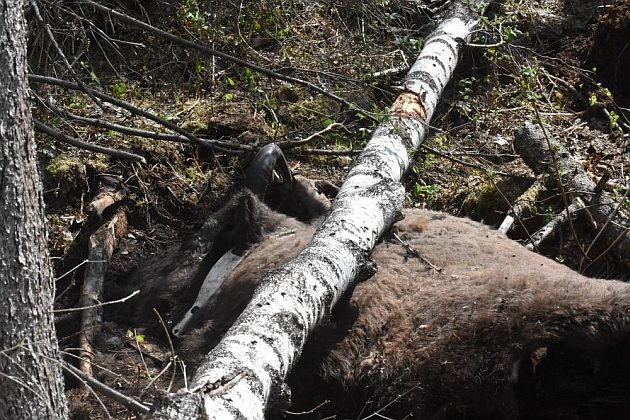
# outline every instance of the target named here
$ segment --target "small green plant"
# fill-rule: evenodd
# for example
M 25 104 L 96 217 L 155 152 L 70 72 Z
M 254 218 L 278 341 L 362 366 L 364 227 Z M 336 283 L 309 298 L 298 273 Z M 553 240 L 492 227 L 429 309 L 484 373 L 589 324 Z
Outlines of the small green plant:
M 609 114 L 609 126 L 611 130 L 613 130 L 617 128 L 618 126 L 619 115 L 613 111 L 610 111 Z
M 592 93 L 589 97 L 588 102 L 590 107 L 592 107 L 596 105 L 598 101 L 595 93 Z
M 462 79 L 458 81 L 459 90 L 464 100 L 468 100 L 471 93 L 473 93 L 473 88 L 476 84 L 477 80 L 474 76 L 470 76 L 472 77 Z
M 126 82 L 121 80 L 117 82 L 114 86 L 113 91 L 116 96 L 120 98 L 125 98 L 127 94 L 128 90 L 128 87 Z
M 428 203 L 432 203 L 435 199 L 439 188 L 435 185 L 423 185 L 417 182 L 413 186 L 413 193 L 414 197 L 418 200 L 424 201 Z
M 143 343 L 145 340 L 145 336 L 142 334 L 138 334 L 137 332 L 129 330 L 126 331 L 126 336 L 127 338 L 135 340 L 138 343 Z

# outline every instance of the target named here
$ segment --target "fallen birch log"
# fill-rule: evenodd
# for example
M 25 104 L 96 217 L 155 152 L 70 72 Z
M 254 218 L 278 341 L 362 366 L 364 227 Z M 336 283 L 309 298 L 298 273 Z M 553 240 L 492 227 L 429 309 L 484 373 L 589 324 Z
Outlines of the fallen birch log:
M 151 417 L 155 419 L 194 418 L 221 418 L 262 419 L 271 399 L 282 400 L 283 381 L 299 356 L 309 334 L 320 321 L 329 317 L 331 309 L 358 276 L 369 275 L 373 269 L 369 255 L 376 241 L 401 212 L 404 194 L 400 179 L 410 165 L 412 152 L 427 138 L 428 126 L 442 92 L 456 66 L 461 48 L 478 22 L 479 12 L 485 5 L 484 1 L 454 2 L 451 13 L 426 40 L 425 46 L 405 79 L 404 89 L 390 109 L 391 118 L 377 127 L 370 141 L 351 169 L 328 216 L 308 246 L 293 260 L 285 266 L 266 275 L 250 303 L 226 336 L 201 364 L 187 389 L 164 397 L 155 403 Z
M 621 209 L 621 205 L 604 192 L 596 193 L 596 186 L 582 166 L 567 150 L 561 143 L 536 125 L 528 123 L 516 132 L 514 143 L 515 150 L 536 173 L 548 173 L 557 178 L 565 190 L 570 192 L 568 199 L 570 203 L 575 196 L 581 196 L 585 201 L 590 212 L 601 231 L 598 235 L 613 252 L 620 258 L 625 265 L 630 265 L 630 219 Z M 591 259 L 598 256 L 590 255 Z

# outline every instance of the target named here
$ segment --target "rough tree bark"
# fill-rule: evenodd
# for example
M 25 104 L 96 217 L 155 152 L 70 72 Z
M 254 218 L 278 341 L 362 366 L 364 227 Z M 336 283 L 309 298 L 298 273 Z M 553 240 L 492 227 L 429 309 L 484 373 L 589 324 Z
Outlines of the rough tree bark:
M 400 179 L 410 164 L 411 154 L 427 136 L 429 122 L 444 88 L 457 64 L 461 47 L 477 23 L 484 1 L 454 2 L 452 12 L 427 39 L 422 51 L 405 79 L 404 89 L 391 108 L 391 118 L 376 129 L 371 140 L 352 167 L 328 216 L 309 245 L 289 264 L 266 275 L 249 305 L 221 342 L 206 358 L 191 381 L 188 389 L 166 396 L 156 403 L 152 415 L 154 419 L 195 418 L 201 417 L 227 419 L 231 418 L 262 419 L 268 405 L 278 401 L 268 401 L 283 394 L 283 381 L 299 355 L 308 335 L 320 321 L 328 317 L 332 307 L 357 277 L 369 276 L 373 269 L 369 255 L 376 241 L 401 211 L 404 194 Z
M 537 173 L 547 173 L 558 178 L 557 180 L 569 194 L 569 203 L 576 196 L 582 195 L 587 203 L 588 209 L 594 220 L 602 230 L 598 236 L 606 243 L 625 265 L 630 266 L 630 228 L 627 217 L 619 204 L 604 192 L 596 193 L 596 183 L 591 180 L 583 166 L 579 163 L 559 141 L 536 125 L 529 123 L 515 132 L 514 147 L 516 152 L 521 155 L 526 164 Z
M 0 86 L 2 90 L 0 97 L 0 226 L 2 230 L 0 237 L 0 386 L 3 394 L 0 400 L 0 419 L 62 419 L 68 416 L 60 368 L 52 311 L 54 283 L 47 255 L 42 191 L 37 172 L 35 147 L 31 120 L 26 71 L 26 30 L 24 18 L 24 4 L 22 0 L 0 0 Z

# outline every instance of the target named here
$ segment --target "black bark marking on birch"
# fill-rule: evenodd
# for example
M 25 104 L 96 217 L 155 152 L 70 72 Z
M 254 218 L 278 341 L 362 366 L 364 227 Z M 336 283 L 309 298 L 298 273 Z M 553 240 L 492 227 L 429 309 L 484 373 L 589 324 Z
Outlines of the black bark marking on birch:
M 452 43 L 447 40 L 451 39 L 457 44 L 458 42 L 451 37 L 451 35 L 445 32 L 443 32 L 438 35 L 433 36 L 426 41 L 425 47 L 431 43 L 440 43 L 446 46 L 451 52 L 454 57 L 458 57 L 458 52 L 456 48 L 453 47 Z M 449 56 L 449 60 L 451 59 Z
M 415 71 L 408 74 L 405 81 L 405 89 L 407 86 L 407 84 L 412 84 L 418 81 L 426 83 L 429 87 L 436 95 L 440 92 L 441 88 L 438 87 L 441 83 L 435 80 L 435 79 L 431 73 L 424 71 Z
M 417 63 L 423 61 L 432 61 L 434 68 L 437 64 L 442 69 L 443 73 L 443 74 L 448 75 L 449 73 L 446 67 L 443 63 L 438 57 L 434 56 L 424 56 L 419 58 L 416 62 Z
M 375 275 L 378 271 L 378 267 L 375 261 L 371 257 L 371 252 L 364 252 L 361 256 L 361 261 L 359 265 L 359 271 L 356 278 L 356 282 L 361 282 L 369 279 Z
M 412 92 L 403 92 L 398 95 L 391 108 L 392 115 L 403 116 L 422 119 L 420 120 L 426 120 L 427 114 L 426 108 L 420 95 Z

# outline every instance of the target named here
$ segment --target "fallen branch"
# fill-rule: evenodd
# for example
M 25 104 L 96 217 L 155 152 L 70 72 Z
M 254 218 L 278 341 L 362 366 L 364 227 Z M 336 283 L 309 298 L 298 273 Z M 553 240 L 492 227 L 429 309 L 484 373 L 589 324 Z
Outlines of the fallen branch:
M 82 140 L 71 137 L 45 124 L 34 118 L 33 119 L 34 129 L 57 140 L 71 145 L 83 149 L 98 153 L 106 154 L 113 157 L 146 163 L 145 157 L 132 153 L 118 150 L 86 142 Z
M 155 419 L 183 418 L 262 419 L 267 406 L 282 400 L 282 383 L 299 355 L 309 334 L 320 321 L 328 317 L 332 307 L 342 296 L 357 276 L 374 268 L 368 258 L 376 241 L 401 211 L 405 192 L 399 180 L 411 164 L 413 151 L 424 141 L 429 130 L 427 123 L 434 113 L 440 96 L 458 61 L 460 49 L 479 20 L 478 12 L 459 2 L 453 2 L 453 11 L 426 40 L 424 47 L 405 80 L 404 89 L 390 109 L 391 117 L 376 128 L 371 139 L 352 167 L 327 217 L 309 245 L 292 261 L 283 267 L 266 274 L 247 307 L 225 337 L 200 365 L 187 390 L 166 396 L 156 401 L 151 417 Z M 479 0 L 474 6 L 482 9 L 485 4 Z
M 536 173 L 550 173 L 563 186 L 572 192 L 569 196 L 569 201 L 577 195 L 581 195 L 588 207 L 595 221 L 601 230 L 597 237 L 602 239 L 607 245 L 617 242 L 614 251 L 626 265 L 630 265 L 630 223 L 627 215 L 620 211 L 621 205 L 604 192 L 595 194 L 596 185 L 590 178 L 580 163 L 574 159 L 562 144 L 545 132 L 538 126 L 528 123 L 516 132 L 514 143 L 515 150 L 522 156 L 526 164 L 532 168 Z M 557 167 L 553 164 L 555 160 Z
M 153 121 L 185 137 L 195 144 L 207 148 L 221 151 L 227 153 L 231 153 L 232 151 L 223 147 L 231 144 L 229 143 L 218 144 L 215 140 L 205 140 L 200 138 L 170 122 L 150 112 L 137 107 L 126 102 L 92 89 L 86 88 L 96 97 L 104 101 L 126 110 L 135 115 L 138 115 Z M 47 76 L 28 74 L 29 82 L 49 84 L 59 86 L 68 89 L 81 91 L 81 87 L 76 83 Z
M 58 116 L 67 120 L 76 121 L 84 124 L 118 132 L 123 134 L 140 137 L 153 139 L 161 141 L 167 141 L 190 144 L 196 144 L 188 138 L 181 135 L 177 135 L 157 132 L 135 128 L 109 122 L 99 118 L 84 117 L 46 103 L 45 106 Z M 255 149 L 249 145 L 225 142 L 217 140 L 212 140 L 202 139 L 212 144 L 226 149 L 243 150 L 249 151 Z
M 101 325 L 102 307 L 97 305 L 101 302 L 103 291 L 103 284 L 108 264 L 119 240 L 126 230 L 126 216 L 124 211 L 121 210 L 109 221 L 98 228 L 90 238 L 89 244 L 88 259 L 94 262 L 87 265 L 80 297 L 77 306 L 83 307 L 79 339 L 79 369 L 87 375 L 93 376 L 92 368 L 94 352 L 92 345 L 99 326 Z

